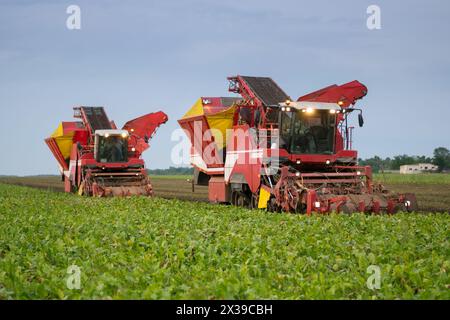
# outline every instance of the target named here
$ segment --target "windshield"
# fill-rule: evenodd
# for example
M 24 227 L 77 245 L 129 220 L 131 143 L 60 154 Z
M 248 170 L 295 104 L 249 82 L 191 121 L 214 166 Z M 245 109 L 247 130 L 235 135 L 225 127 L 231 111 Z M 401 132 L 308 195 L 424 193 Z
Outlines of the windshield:
M 329 110 L 313 110 L 310 112 L 305 112 L 301 110 L 297 110 L 292 112 L 282 112 L 280 121 L 281 133 L 281 147 L 285 149 L 292 154 L 333 154 L 335 133 L 336 115 L 329 112 Z
M 99 136 L 98 139 L 97 157 L 96 160 L 103 163 L 116 162 L 128 162 L 128 139 L 117 136 L 113 136 L 106 137 L 104 136 Z

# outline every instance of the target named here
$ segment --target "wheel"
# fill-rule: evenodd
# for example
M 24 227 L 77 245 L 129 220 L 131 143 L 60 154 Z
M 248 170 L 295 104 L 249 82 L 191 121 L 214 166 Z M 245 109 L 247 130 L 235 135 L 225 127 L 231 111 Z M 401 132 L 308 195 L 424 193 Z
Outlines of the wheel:
M 258 202 L 259 198 L 258 195 L 253 194 L 251 195 L 250 204 L 250 208 L 253 209 L 258 209 Z
M 249 208 L 250 206 L 250 200 L 248 196 L 243 193 L 239 192 L 241 193 L 238 193 L 237 202 L 238 206 L 243 207 Z

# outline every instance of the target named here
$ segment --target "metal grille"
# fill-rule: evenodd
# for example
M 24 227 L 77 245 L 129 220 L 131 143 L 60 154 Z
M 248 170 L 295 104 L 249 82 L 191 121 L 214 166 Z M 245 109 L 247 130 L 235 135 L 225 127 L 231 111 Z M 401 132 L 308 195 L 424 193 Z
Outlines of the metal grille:
M 278 103 L 286 101 L 289 97 L 271 78 L 267 77 L 257 77 L 241 76 L 250 88 L 266 106 L 277 105 Z
M 109 120 L 105 112 L 103 107 L 81 107 L 81 108 L 85 115 L 90 127 L 91 127 L 93 131 L 98 130 L 109 129 L 113 129 Z

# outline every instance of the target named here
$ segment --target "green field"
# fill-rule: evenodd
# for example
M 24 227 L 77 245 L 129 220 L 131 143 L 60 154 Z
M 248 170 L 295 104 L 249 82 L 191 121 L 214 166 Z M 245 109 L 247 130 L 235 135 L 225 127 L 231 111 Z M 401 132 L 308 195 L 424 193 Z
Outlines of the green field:
M 446 184 L 450 186 L 450 174 L 431 173 L 425 174 L 409 174 L 389 173 L 381 174 L 383 173 L 374 174 L 374 180 L 375 180 L 383 184 L 419 184 L 423 185 L 430 184 L 436 185 L 441 184 Z
M 397 299 L 450 299 L 450 251 L 449 238 L 450 216 L 446 214 L 399 214 L 392 216 L 373 216 L 360 214 L 305 217 L 301 215 L 273 214 L 257 210 L 251 211 L 234 207 L 156 198 L 108 199 L 88 198 L 24 187 L 0 184 L 0 299 L 76 299 L 80 298 L 119 299 L 250 299 L 254 298 L 295 299 Z M 81 268 L 81 288 L 72 290 L 66 287 L 67 269 L 72 264 Z M 371 265 L 379 266 L 381 274 L 380 289 L 370 290 L 366 284 L 368 277 L 367 268 Z

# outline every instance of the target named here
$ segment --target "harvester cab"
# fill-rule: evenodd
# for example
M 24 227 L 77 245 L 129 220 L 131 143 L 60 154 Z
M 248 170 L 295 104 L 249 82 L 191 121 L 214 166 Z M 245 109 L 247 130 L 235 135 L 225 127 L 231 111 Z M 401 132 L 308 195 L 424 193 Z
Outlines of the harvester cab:
M 414 195 L 392 193 L 373 181 L 371 167 L 358 165 L 357 151 L 352 148 L 353 127 L 349 125 L 349 116 L 357 111 L 359 125 L 363 126 L 362 110 L 355 107 L 357 101 L 366 96 L 368 88 L 356 80 L 342 85 L 333 85 L 300 97 L 295 102 L 269 77 L 238 76 L 229 77 L 229 91 L 240 95 L 241 99 L 202 97 L 178 122 L 191 140 L 191 160 L 196 172 L 194 181 L 209 185 L 209 201 L 235 204 L 240 206 L 266 208 L 272 211 L 281 211 L 305 213 L 350 212 L 384 212 L 411 211 L 418 208 Z
M 362 109 L 352 108 L 343 108 L 339 103 L 299 101 L 293 102 L 288 100 L 279 104 L 278 111 L 278 123 L 280 138 L 280 148 L 287 151 L 297 163 L 303 159 L 305 163 L 314 163 L 316 159 L 307 155 L 335 155 L 343 150 L 352 150 L 352 138 L 354 126 L 349 126 L 349 117 L 354 111 L 358 112 L 358 118 L 359 126 L 362 127 L 364 122 L 362 115 Z M 348 154 L 344 157 L 330 157 L 324 161 L 328 165 L 333 162 L 351 163 L 356 163 L 356 153 L 352 154 L 349 158 Z
M 109 196 L 152 195 L 152 188 L 146 170 L 144 161 L 140 155 L 149 147 L 149 140 L 154 134 L 159 126 L 165 123 L 168 119 L 167 115 L 161 111 L 145 115 L 127 122 L 122 129 L 118 129 L 113 121 L 109 120 L 103 107 L 89 107 L 83 106 L 74 108 L 74 117 L 82 120 L 71 122 L 62 122 L 56 131 L 45 141 L 58 162 L 66 192 L 77 192 L 81 194 L 96 196 Z
M 320 104 L 314 103 L 293 102 L 287 101 L 280 104 L 280 114 L 279 118 L 280 134 L 280 148 L 287 150 L 291 154 L 326 154 L 330 155 L 334 153 L 334 149 L 336 116 L 341 110 L 337 104 L 329 103 L 324 103 Z
M 129 134 L 127 130 L 95 130 L 94 157 L 97 162 L 102 164 L 107 163 L 113 163 L 128 162 L 128 157 L 129 151 L 128 144 Z

